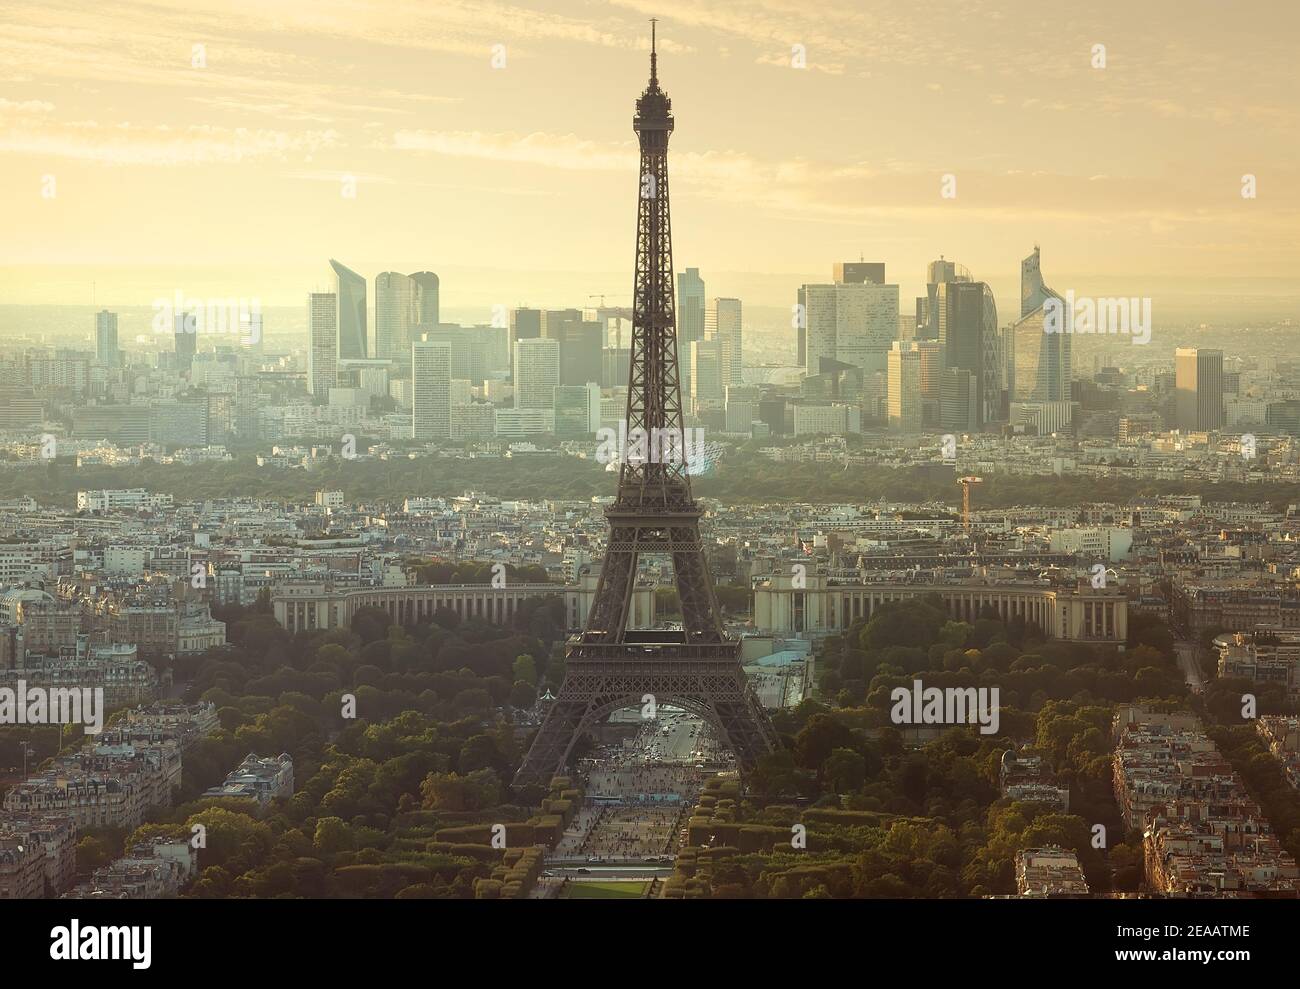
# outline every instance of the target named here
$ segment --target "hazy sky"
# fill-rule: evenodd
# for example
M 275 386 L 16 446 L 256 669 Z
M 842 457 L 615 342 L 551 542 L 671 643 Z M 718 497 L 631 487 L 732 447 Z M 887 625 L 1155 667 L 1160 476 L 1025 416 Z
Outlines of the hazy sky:
M 1114 276 L 1131 292 L 1151 283 L 1256 275 L 1294 279 L 1299 261 L 1297 3 L 1182 0 L 1055 2 L 728 0 L 571 0 L 524 6 L 481 0 L 260 0 L 256 2 L 27 2 L 5 3 L 0 32 L 0 303 L 89 302 L 92 279 L 101 305 L 145 304 L 175 291 L 260 297 L 266 305 L 296 303 L 327 280 L 329 256 L 372 278 L 380 269 L 442 271 L 445 305 L 584 304 L 589 291 L 623 304 L 630 290 L 637 165 L 631 113 L 647 74 L 648 17 L 659 16 L 660 74 L 678 117 L 670 155 L 676 267 L 700 266 L 714 291 L 772 305 L 793 298 L 795 276 L 827 276 L 835 259 L 883 259 L 906 300 L 917 291 L 925 262 L 942 254 L 966 264 L 977 277 L 1010 283 L 1035 241 L 1042 244 L 1047 281 L 1060 290 Z M 1241 197 L 1245 173 L 1256 175 L 1258 199 Z M 956 176 L 956 199 L 940 197 L 944 173 Z M 792 46 L 805 46 L 807 68 L 792 67 Z M 1096 44 L 1105 45 L 1105 68 L 1092 67 Z M 493 67 L 493 45 L 504 45 L 505 67 Z M 356 198 L 342 196 L 345 176 L 356 178 Z

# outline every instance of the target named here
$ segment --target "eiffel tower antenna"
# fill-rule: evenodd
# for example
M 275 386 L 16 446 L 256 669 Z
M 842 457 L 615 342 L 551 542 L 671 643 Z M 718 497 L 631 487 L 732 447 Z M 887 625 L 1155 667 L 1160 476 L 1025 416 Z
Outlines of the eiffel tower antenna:
M 778 738 L 740 667 L 740 643 L 724 632 L 699 531 L 701 512 L 692 496 L 687 459 L 678 363 L 667 156 L 668 140 L 674 126 L 670 100 L 659 86 L 654 20 L 649 83 L 637 101 L 633 127 L 641 145 L 631 352 L 626 418 L 630 452 L 622 451 L 616 499 L 605 512 L 610 529 L 603 563 L 583 632 L 568 641 L 564 681 L 514 781 L 516 786 L 545 782 L 564 771 L 576 740 L 616 710 L 631 707 L 657 710 L 665 704 L 681 707 L 709 722 L 721 743 L 731 749 L 742 772 L 753 771 L 760 757 L 777 749 Z M 638 628 L 634 605 L 639 559 L 644 555 L 670 556 L 683 618 L 681 630 Z

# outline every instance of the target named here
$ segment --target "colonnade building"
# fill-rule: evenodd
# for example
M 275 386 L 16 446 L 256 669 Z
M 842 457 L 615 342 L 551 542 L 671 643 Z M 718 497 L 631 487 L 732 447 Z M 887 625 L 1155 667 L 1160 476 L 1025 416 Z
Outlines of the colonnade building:
M 826 575 L 792 570 L 754 578 L 754 621 L 757 631 L 779 635 L 805 635 L 814 637 L 841 633 L 857 621 L 869 619 L 877 608 L 884 603 L 938 594 L 953 619 L 973 623 L 988 606 L 1005 621 L 1019 617 L 1040 627 L 1048 638 L 1099 643 L 1124 643 L 1127 635 L 1127 599 L 1120 588 L 1094 588 L 1087 579 L 1070 586 L 1022 583 L 1012 584 L 982 582 L 926 583 L 880 583 L 830 578 Z
M 558 596 L 564 600 L 567 625 L 572 632 L 581 629 L 590 610 L 598 577 L 593 573 L 583 573 L 576 584 L 521 583 L 458 585 L 415 585 L 363 588 L 335 588 L 328 580 L 281 583 L 272 593 L 272 607 L 276 621 L 290 632 L 347 627 L 359 608 L 378 608 L 384 610 L 395 624 L 412 625 L 431 620 L 436 612 L 445 608 L 457 614 L 461 621 L 477 619 L 498 625 L 510 625 L 525 600 Z M 636 586 L 633 595 L 632 627 L 652 628 L 655 621 L 654 587 L 647 584 Z

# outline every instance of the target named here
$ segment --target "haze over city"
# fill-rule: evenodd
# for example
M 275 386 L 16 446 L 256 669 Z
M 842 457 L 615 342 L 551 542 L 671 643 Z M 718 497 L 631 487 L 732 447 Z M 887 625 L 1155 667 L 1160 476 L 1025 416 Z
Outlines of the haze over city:
M 789 306 L 798 283 L 823 274 L 828 258 L 882 258 L 910 297 L 937 256 L 957 257 L 1003 299 L 1015 295 L 1017 260 L 1041 242 L 1057 283 L 1097 294 L 1157 295 L 1166 316 L 1199 302 L 1217 319 L 1241 296 L 1278 310 L 1297 297 L 1299 177 L 1294 156 L 1294 4 L 1102 3 L 1054 9 L 1035 3 L 890 4 L 562 2 L 543 10 L 500 3 L 230 3 L 217 10 L 169 0 L 95 8 L 69 2 L 10 4 L 0 45 L 0 200 L 9 234 L 0 250 L 0 303 L 145 305 L 177 284 L 192 293 L 259 297 L 265 305 L 296 305 L 322 278 L 321 252 L 343 257 L 361 273 L 436 267 L 448 284 L 446 305 L 480 313 L 494 304 L 558 306 L 595 292 L 623 305 L 629 293 L 626 196 L 636 156 L 621 94 L 636 85 L 648 17 L 655 16 L 683 118 L 673 140 L 678 259 L 713 273 L 716 288 L 756 306 Z M 1258 199 L 1242 199 L 1244 174 L 1257 176 Z M 942 176 L 956 177 L 956 198 L 940 198 Z M 806 68 L 792 67 L 793 46 L 803 46 Z M 42 197 L 44 176 L 57 181 L 57 196 Z M 356 199 L 339 195 L 347 178 L 356 180 Z M 1105 68 L 1093 67 L 1096 44 L 1105 45 Z

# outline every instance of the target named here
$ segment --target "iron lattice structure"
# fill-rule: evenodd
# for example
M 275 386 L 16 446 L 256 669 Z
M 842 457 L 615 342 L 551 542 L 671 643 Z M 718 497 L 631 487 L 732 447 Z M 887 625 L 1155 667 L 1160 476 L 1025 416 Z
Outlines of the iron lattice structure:
M 667 148 L 674 125 L 669 98 L 658 85 L 656 48 L 652 39 L 650 81 L 637 103 L 633 126 L 640 140 L 640 163 L 631 361 L 626 419 L 628 437 L 638 437 L 634 452 L 622 451 L 616 500 L 605 512 L 610 528 L 609 542 L 585 628 L 567 644 L 565 678 L 516 777 L 515 784 L 544 783 L 565 768 L 576 740 L 589 728 L 620 708 L 645 705 L 649 694 L 656 707 L 671 703 L 704 718 L 736 757 L 741 772 L 752 770 L 761 756 L 777 749 L 778 738 L 740 667 L 740 643 L 723 631 L 699 530 L 700 511 L 692 496 L 686 455 L 676 337 Z M 671 557 L 683 619 L 681 631 L 629 629 L 640 555 L 657 554 Z

